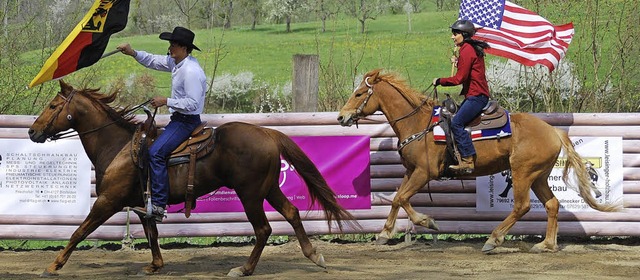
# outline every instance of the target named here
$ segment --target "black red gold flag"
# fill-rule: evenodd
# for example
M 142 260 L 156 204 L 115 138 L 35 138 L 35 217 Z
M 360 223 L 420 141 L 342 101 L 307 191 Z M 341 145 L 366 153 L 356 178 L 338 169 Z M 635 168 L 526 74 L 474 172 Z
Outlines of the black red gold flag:
M 97 62 L 101 57 L 105 50 L 111 35 L 124 29 L 127 23 L 130 0 L 96 0 L 89 11 L 62 43 L 47 60 L 40 71 L 28 86 L 30 88 L 53 79 L 57 79 L 82 68 L 87 67 Z

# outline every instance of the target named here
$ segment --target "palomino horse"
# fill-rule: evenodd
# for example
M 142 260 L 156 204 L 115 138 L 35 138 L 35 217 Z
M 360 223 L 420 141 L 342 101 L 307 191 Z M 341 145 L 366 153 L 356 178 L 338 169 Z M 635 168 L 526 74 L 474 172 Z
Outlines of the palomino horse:
M 342 208 L 336 201 L 335 195 L 315 166 L 304 153 L 290 138 L 278 131 L 240 122 L 233 122 L 219 126 L 216 130 L 215 148 L 209 155 L 197 161 L 194 184 L 194 192 L 197 197 L 213 191 L 222 186 L 226 186 L 235 190 L 244 208 L 246 215 L 256 234 L 256 243 L 246 263 L 229 271 L 230 276 L 252 275 L 268 238 L 272 231 L 263 208 L 265 198 L 292 225 L 304 255 L 319 266 L 325 267 L 323 256 L 316 252 L 305 232 L 297 209 L 281 191 L 278 184 L 282 157 L 293 165 L 308 187 L 312 200 L 318 201 L 331 225 L 331 220 L 335 220 L 341 231 L 343 222 L 349 220 L 355 224 L 353 216 Z M 95 168 L 97 198 L 87 217 L 72 235 L 67 245 L 44 272 L 44 276 L 56 275 L 66 262 L 77 245 L 112 216 L 127 206 L 144 206 L 142 189 L 137 169 L 132 159 L 130 145 L 136 126 L 130 117 L 123 117 L 123 111 L 116 111 L 108 105 L 115 99 L 117 94 L 103 95 L 92 89 L 78 90 L 60 81 L 61 90 L 36 120 L 29 130 L 30 139 L 35 142 L 43 142 L 62 131 L 73 129 L 78 133 L 84 148 Z M 143 271 L 149 274 L 159 271 L 164 265 L 158 243 L 158 231 L 155 221 L 142 222 L 152 253 L 152 261 Z M 169 167 L 171 182 L 169 205 L 184 202 L 185 198 L 187 174 L 185 168 Z
M 471 176 L 478 176 L 494 174 L 508 169 L 512 171 L 514 202 L 513 210 L 499 226 L 495 228 L 482 249 L 483 252 L 489 252 L 502 244 L 507 233 L 512 227 L 530 208 L 530 188 L 544 205 L 547 212 L 547 229 L 545 239 L 533 247 L 531 251 L 557 251 L 557 219 L 559 203 L 549 187 L 547 181 L 561 150 L 564 149 L 568 159 L 563 176 L 564 182 L 568 183 L 568 169 L 573 169 L 579 186 L 579 193 L 589 206 L 600 211 L 617 211 L 620 205 L 600 205 L 593 197 L 590 191 L 590 182 L 583 161 L 574 149 L 566 132 L 555 128 L 536 117 L 525 113 L 511 114 L 512 135 L 498 140 L 486 140 L 474 142 L 477 153 L 475 170 Z M 399 207 L 404 209 L 414 224 L 437 230 L 438 226 L 432 218 L 427 215 L 416 212 L 409 203 L 409 199 L 431 180 L 438 179 L 439 174 L 444 170 L 445 144 L 434 142 L 433 133 L 429 128 L 434 101 L 421 96 L 392 74 L 381 74 L 379 69 L 368 72 L 339 113 L 338 120 L 342 126 L 350 126 L 363 117 L 382 111 L 400 141 L 406 143 L 399 151 L 406 172 L 392 204 L 391 211 L 376 243 L 383 244 L 392 236 Z M 425 130 L 428 132 L 422 137 L 415 137 Z

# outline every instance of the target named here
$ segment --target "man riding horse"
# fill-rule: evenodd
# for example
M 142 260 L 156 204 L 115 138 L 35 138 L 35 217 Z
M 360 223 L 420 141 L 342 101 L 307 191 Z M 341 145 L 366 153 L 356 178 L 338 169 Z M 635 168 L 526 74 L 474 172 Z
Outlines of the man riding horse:
M 153 218 L 160 223 L 163 219 L 169 192 L 169 180 L 167 170 L 167 160 L 169 155 L 184 141 L 188 139 L 192 131 L 198 127 L 201 123 L 200 115 L 203 111 L 207 84 L 205 73 L 198 62 L 191 54 L 192 50 L 201 50 L 192 43 L 195 36 L 193 32 L 183 27 L 175 27 L 173 32 L 164 32 L 160 34 L 159 38 L 170 42 L 167 55 L 155 55 L 142 51 L 136 51 L 126 42 L 117 47 L 122 53 L 132 56 L 141 64 L 148 68 L 172 73 L 172 86 L 170 98 L 159 96 L 151 99 L 151 105 L 157 108 L 166 105 L 171 113 L 171 120 L 165 128 L 163 133 L 157 137 L 149 149 L 149 163 L 151 171 L 151 196 L 152 204 L 151 215 L 146 214 L 148 209 L 140 207 L 133 210 L 145 214 L 145 218 Z

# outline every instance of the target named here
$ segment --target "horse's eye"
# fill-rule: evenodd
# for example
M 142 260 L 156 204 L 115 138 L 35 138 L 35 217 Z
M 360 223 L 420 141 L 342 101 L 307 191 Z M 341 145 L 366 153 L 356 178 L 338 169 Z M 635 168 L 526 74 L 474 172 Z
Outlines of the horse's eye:
M 49 108 L 53 110 L 54 109 L 56 108 L 56 105 L 51 104 L 50 103 Z

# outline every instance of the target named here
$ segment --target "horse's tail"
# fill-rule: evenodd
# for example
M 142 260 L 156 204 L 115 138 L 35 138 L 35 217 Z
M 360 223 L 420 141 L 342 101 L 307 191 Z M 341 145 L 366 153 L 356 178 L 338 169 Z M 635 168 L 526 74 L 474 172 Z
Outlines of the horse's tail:
M 307 186 L 310 196 L 312 206 L 317 201 L 323 209 L 330 231 L 332 222 L 334 219 L 342 233 L 343 228 L 342 222 L 345 222 L 356 228 L 361 228 L 354 216 L 338 204 L 335 193 L 328 185 L 326 181 L 315 165 L 301 149 L 301 148 L 286 135 L 276 130 L 267 129 L 268 133 L 279 143 L 280 151 L 282 157 L 295 167 L 296 171 L 302 178 Z
M 562 144 L 567 160 L 563 172 L 563 181 L 568 186 L 572 185 L 569 181 L 569 169 L 573 169 L 574 173 L 574 177 L 577 181 L 579 194 L 590 207 L 596 210 L 604 212 L 611 212 L 620 211 L 622 207 L 621 202 L 616 202 L 609 204 L 599 204 L 591 193 L 591 182 L 585 163 L 580 155 L 575 150 L 568 135 L 565 131 L 556 128 L 556 132 Z

